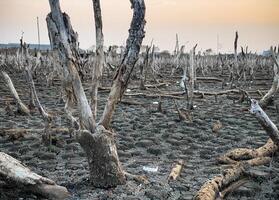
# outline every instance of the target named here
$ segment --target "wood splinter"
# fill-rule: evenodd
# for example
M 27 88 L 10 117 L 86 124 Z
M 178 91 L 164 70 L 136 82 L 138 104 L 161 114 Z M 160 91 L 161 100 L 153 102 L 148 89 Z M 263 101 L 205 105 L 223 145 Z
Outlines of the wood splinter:
M 184 167 L 184 162 L 183 160 L 179 160 L 172 169 L 171 172 L 168 177 L 168 181 L 175 181 L 180 175 L 182 171 L 183 165 Z

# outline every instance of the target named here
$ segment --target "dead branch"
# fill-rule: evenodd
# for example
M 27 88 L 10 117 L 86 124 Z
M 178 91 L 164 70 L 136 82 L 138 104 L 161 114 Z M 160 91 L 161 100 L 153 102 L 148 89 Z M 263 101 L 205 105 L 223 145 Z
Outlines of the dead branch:
M 11 94 L 12 94 L 15 101 L 16 102 L 19 113 L 25 115 L 30 115 L 30 111 L 26 105 L 22 102 L 14 86 L 12 81 L 7 73 L 3 71 L 1 71 L 1 73 L 7 86 L 10 90 Z
M 130 28 L 129 32 L 129 36 L 126 43 L 126 47 L 123 59 L 114 77 L 113 85 L 110 92 L 103 114 L 99 122 L 102 125 L 107 129 L 109 128 L 113 113 L 114 113 L 115 107 L 117 103 L 122 97 L 126 89 L 132 72 L 136 63 L 140 49 L 142 41 L 145 35 L 144 26 L 145 28 L 145 4 L 143 0 L 131 0 L 132 8 L 134 11 L 133 17 Z
M 101 79 L 103 68 L 105 61 L 104 49 L 103 48 L 104 38 L 102 28 L 103 27 L 102 22 L 102 16 L 101 11 L 100 0 L 93 0 L 94 16 L 95 21 L 96 39 L 96 63 L 93 69 L 92 81 L 91 94 L 91 106 L 94 119 L 96 119 L 97 110 L 97 106 L 98 88 L 100 79 Z
M 276 126 L 270 119 L 267 115 L 262 109 L 257 101 L 252 99 L 251 102 L 251 107 L 250 112 L 255 115 L 255 116 L 266 132 L 274 143 L 275 145 L 279 146 L 279 134 L 278 130 Z

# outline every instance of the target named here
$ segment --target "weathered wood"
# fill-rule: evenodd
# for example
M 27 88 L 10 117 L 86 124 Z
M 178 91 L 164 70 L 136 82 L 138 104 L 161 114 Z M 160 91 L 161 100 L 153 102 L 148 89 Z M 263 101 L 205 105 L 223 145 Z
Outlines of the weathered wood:
M 31 72 L 27 67 L 26 71 L 27 77 L 29 84 L 29 86 L 34 97 L 37 108 L 39 111 L 45 123 L 44 135 L 42 135 L 43 142 L 48 145 L 52 143 L 52 138 L 51 133 L 49 130 L 51 125 L 52 119 L 53 121 L 53 116 L 46 112 L 46 111 L 41 104 L 37 94 L 35 86 Z
M 262 109 L 259 104 L 257 100 L 252 99 L 251 101 L 251 105 L 250 112 L 255 115 L 255 116 L 268 135 L 274 143 L 275 145 L 279 146 L 279 132 L 276 126 L 270 119 L 267 115 Z
M 147 46 L 146 48 L 146 52 L 144 58 L 143 64 L 141 65 L 140 66 L 140 84 L 139 88 L 142 90 L 145 90 L 146 89 L 145 85 L 146 75 L 145 77 L 148 68 L 149 62 L 149 54 L 151 47 Z
M 179 160 L 172 169 L 171 172 L 168 177 L 168 181 L 174 181 L 180 176 L 182 169 L 184 165 L 184 161 L 183 160 Z
M 217 176 L 211 180 L 204 184 L 200 190 L 194 198 L 196 200 L 214 200 L 217 198 L 222 198 L 228 191 L 233 190 L 240 186 L 241 181 L 240 180 L 244 177 L 248 175 L 247 171 L 250 167 L 257 166 L 269 163 L 272 159 L 271 156 L 278 150 L 279 134 L 278 130 L 274 123 L 273 123 L 262 109 L 259 104 L 256 100 L 252 99 L 251 104 L 250 112 L 255 115 L 258 120 L 270 138 L 267 143 L 263 146 L 257 149 L 247 149 L 241 148 L 233 150 L 218 159 L 220 162 L 228 164 L 234 164 L 232 168 L 226 171 L 224 175 Z
M 30 111 L 26 105 L 22 102 L 15 88 L 11 79 L 7 73 L 3 71 L 1 71 L 1 73 L 5 82 L 11 93 L 12 94 L 15 101 L 17 105 L 18 111 L 21 114 L 26 115 L 30 115 Z
M 94 119 L 96 119 L 97 109 L 98 88 L 102 73 L 105 60 L 104 50 L 103 48 L 104 38 L 102 28 L 103 27 L 102 22 L 102 16 L 101 11 L 100 0 L 91 0 L 93 1 L 94 15 L 95 22 L 96 38 L 96 60 L 95 65 L 93 69 L 92 80 L 92 85 L 90 94 L 91 96 L 91 106 Z
M 84 128 L 93 132 L 94 132 L 96 126 L 94 118 L 89 104 L 87 99 L 77 70 L 79 66 L 77 60 L 78 59 L 77 52 L 77 47 L 76 43 L 77 39 L 77 35 L 72 29 L 70 21 L 69 16 L 64 13 L 62 14 L 59 2 L 59 0 L 49 0 L 49 4 L 51 9 L 51 13 L 47 17 L 47 22 L 50 39 L 53 47 L 58 52 L 61 59 L 64 64 L 64 75 L 66 84 L 64 88 L 69 93 L 67 98 L 69 99 L 74 94 L 75 98 L 77 99 L 77 103 L 79 112 L 79 116 L 81 124 L 81 128 Z
M 33 172 L 28 168 L 12 157 L 0 151 L 0 180 L 7 183 L 15 188 L 30 192 L 48 199 L 59 200 L 65 199 L 69 197 L 69 193 L 66 188 L 55 184 L 55 182 L 47 178 L 41 176 Z
M 245 171 L 247 171 L 250 167 L 257 166 L 269 163 L 272 159 L 269 157 L 258 157 L 260 158 L 253 159 L 248 161 L 237 163 L 230 169 L 226 170 L 223 174 L 215 177 L 211 180 L 205 183 L 202 187 L 197 193 L 193 199 L 194 200 L 215 200 L 215 199 L 220 197 L 220 193 L 221 195 L 223 190 L 224 191 L 228 192 L 227 189 L 229 187 L 237 182 L 245 175 Z M 231 188 L 235 189 L 235 186 Z
M 107 129 L 109 128 L 112 117 L 117 103 L 121 98 L 123 94 L 126 89 L 132 72 L 136 63 L 142 42 L 145 35 L 144 27 L 146 22 L 145 19 L 145 5 L 144 0 L 131 0 L 132 9 L 134 10 L 133 17 L 130 27 L 129 32 L 129 36 L 126 43 L 126 46 L 123 60 L 118 68 L 114 78 L 113 84 L 107 101 L 103 114 L 99 122 L 102 125 Z
M 239 161 L 246 160 L 248 160 L 260 157 L 265 157 L 272 156 L 278 149 L 278 148 L 273 142 L 271 139 L 269 139 L 266 144 L 256 149 L 241 148 L 237 148 L 230 151 L 225 154 L 217 159 L 220 163 L 225 164 L 233 164 Z
M 279 88 L 279 64 L 278 60 L 275 55 L 274 51 L 271 47 L 272 57 L 275 64 L 274 69 L 274 76 L 272 86 L 268 92 L 262 97 L 259 103 L 261 107 L 266 107 L 272 100 L 275 94 L 278 92 Z
M 116 147 L 114 140 L 114 135 L 112 132 L 108 131 L 102 126 L 98 126 L 94 134 L 87 131 L 79 131 L 77 138 L 87 155 L 90 171 L 90 181 L 95 187 L 106 188 L 114 187 L 121 184 L 124 184 L 126 180 L 125 175 L 119 160 Z

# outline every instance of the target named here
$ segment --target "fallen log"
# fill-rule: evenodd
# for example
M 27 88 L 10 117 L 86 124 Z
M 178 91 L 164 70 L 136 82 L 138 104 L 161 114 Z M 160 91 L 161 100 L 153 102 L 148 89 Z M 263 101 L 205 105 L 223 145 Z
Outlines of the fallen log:
M 221 175 L 217 176 L 205 183 L 195 196 L 193 199 L 196 200 L 214 200 L 221 197 L 222 194 L 222 196 L 230 192 L 228 188 L 235 190 L 237 186 L 241 186 L 241 184 L 237 184 L 241 179 L 245 178 L 246 173 L 245 173 L 250 167 L 266 164 L 270 162 L 272 158 L 268 157 L 259 157 L 261 158 L 257 158 L 247 161 L 239 162 L 235 164 L 232 168 L 227 170 Z
M 12 157 L 0 151 L 0 181 L 12 186 L 14 188 L 18 188 L 18 189 L 33 193 L 33 194 L 41 196 L 48 199 L 59 200 L 65 199 L 70 196 L 68 190 L 64 187 L 58 185 L 53 181 L 47 178 L 41 176 L 33 172 L 28 168 Z

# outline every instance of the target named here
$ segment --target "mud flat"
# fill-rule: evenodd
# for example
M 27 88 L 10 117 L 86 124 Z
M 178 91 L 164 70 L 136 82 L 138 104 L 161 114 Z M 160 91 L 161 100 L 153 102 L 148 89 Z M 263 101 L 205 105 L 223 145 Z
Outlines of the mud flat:
M 0 129 L 22 128 L 30 129 L 24 137 L 17 140 L 14 140 L 7 136 L 0 136 L 0 150 L 13 156 L 31 168 L 34 172 L 47 177 L 68 188 L 72 195 L 71 199 L 121 199 L 125 200 L 150 199 L 190 200 L 203 184 L 207 180 L 221 173 L 224 167 L 217 164 L 216 158 L 231 149 L 238 147 L 256 148 L 262 146 L 269 138 L 254 117 L 246 110 L 249 106 L 245 102 L 241 104 L 236 103 L 225 95 L 218 96 L 217 100 L 212 96 L 207 96 L 203 99 L 195 99 L 194 103 L 196 107 L 193 113 L 193 123 L 180 122 L 174 106 L 173 100 L 169 98 L 163 98 L 162 107 L 165 113 L 157 112 L 157 107 L 153 102 L 158 101 L 157 97 L 127 96 L 123 100 L 137 102 L 143 105 L 135 105 L 120 103 L 117 107 L 112 126 L 117 134 L 116 138 L 119 156 L 125 170 L 132 174 L 146 175 L 151 183 L 146 185 L 133 181 L 128 181 L 126 185 L 107 190 L 93 188 L 90 184 L 87 160 L 83 151 L 73 136 L 65 132 L 57 132 L 55 136 L 57 140 L 57 144 L 47 147 L 41 143 L 41 131 L 35 131 L 44 128 L 43 121 L 37 111 L 30 117 L 7 115 L 4 109 L 4 101 L 12 98 L 0 79 Z M 254 169 L 259 173 L 264 173 L 269 175 L 255 181 L 251 181 L 233 192 L 228 198 L 232 200 L 245 199 L 258 200 L 279 199 L 279 157 L 275 155 L 269 166 L 262 166 Z M 56 113 L 55 128 L 67 128 L 69 125 L 63 113 L 63 103 L 59 102 L 59 83 L 46 89 L 42 83 L 36 82 L 37 91 L 42 102 L 50 112 Z M 0 199 L 38 199 L 38 197 L 3 187 L 0 191 Z M 175 182 L 168 182 L 167 178 L 174 163 L 181 159 L 185 161 L 185 166 L 180 177 Z M 13 76 L 14 83 L 23 101 L 27 102 L 28 90 L 24 80 L 17 76 Z M 274 105 L 265 110 L 274 123 L 279 127 L 279 119 Z M 212 132 L 211 127 L 218 119 L 224 125 L 217 135 Z M 108 93 L 101 90 L 98 110 L 102 111 Z M 223 90 L 218 86 L 213 87 L 209 84 L 200 84 L 203 90 Z M 252 89 L 268 89 L 270 80 L 265 84 L 256 84 Z M 145 172 L 143 167 L 159 167 L 157 172 Z M 170 85 L 163 90 L 179 91 L 178 85 Z M 186 107 L 186 100 L 177 100 L 181 108 Z M 140 92 L 135 89 L 130 92 Z

